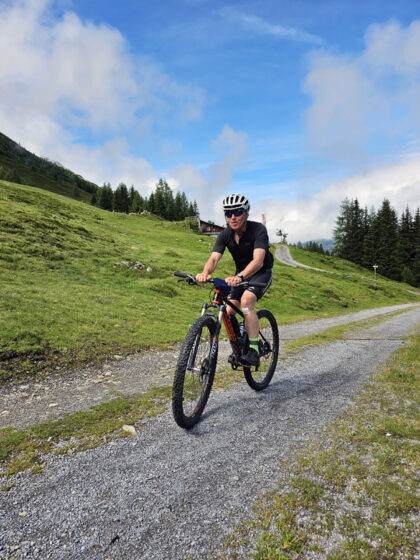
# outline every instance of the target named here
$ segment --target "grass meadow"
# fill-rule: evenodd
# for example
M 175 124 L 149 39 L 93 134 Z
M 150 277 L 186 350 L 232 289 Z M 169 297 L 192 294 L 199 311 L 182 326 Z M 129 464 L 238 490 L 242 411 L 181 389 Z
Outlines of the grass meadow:
M 54 367 L 71 368 L 83 364 L 102 361 L 116 354 L 128 354 L 152 347 L 166 347 L 183 338 L 189 325 L 197 315 L 202 303 L 208 296 L 208 289 L 180 284 L 173 275 L 174 270 L 198 273 L 209 255 L 213 242 L 211 238 L 194 233 L 186 222 L 166 222 L 154 216 L 128 215 L 108 212 L 45 190 L 0 181 L 0 381 Z M 323 256 L 292 248 L 293 256 L 304 263 L 335 272 L 331 274 L 288 267 L 275 261 L 273 286 L 263 299 L 263 305 L 273 311 L 279 323 L 283 324 L 300 320 L 335 315 L 371 307 L 419 300 L 418 296 L 408 292 L 409 286 L 378 277 L 375 285 L 372 273 L 342 260 Z M 220 263 L 217 273 L 222 277 L 232 274 L 235 268 L 228 252 Z M 139 270 L 122 263 L 140 262 L 153 271 Z

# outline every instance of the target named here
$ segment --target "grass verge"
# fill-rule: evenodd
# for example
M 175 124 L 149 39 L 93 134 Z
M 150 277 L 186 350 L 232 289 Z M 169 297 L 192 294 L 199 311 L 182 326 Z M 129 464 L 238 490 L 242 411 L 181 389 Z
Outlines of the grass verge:
M 60 419 L 47 422 L 24 429 L 17 430 L 12 427 L 0 429 L 0 449 L 1 475 L 6 477 L 30 468 L 33 474 L 38 473 L 44 469 L 45 455 L 52 452 L 58 455 L 66 453 L 70 454 L 99 446 L 116 438 L 125 437 L 130 434 L 122 429 L 124 425 L 140 425 L 145 418 L 151 417 L 162 412 L 166 409 L 171 393 L 171 386 L 152 388 L 145 393 L 128 397 L 119 397 L 95 406 L 88 410 L 67 415 Z M 8 490 L 7 484 L 3 489 Z
M 239 558 L 238 550 L 249 550 L 247 557 L 257 560 L 276 560 L 308 558 L 334 560 L 368 560 L 415 559 L 418 552 L 419 534 L 419 496 L 418 491 L 420 415 L 420 335 L 411 336 L 409 343 L 394 353 L 388 362 L 373 375 L 352 406 L 347 409 L 339 420 L 329 427 L 329 432 L 323 439 L 312 442 L 299 456 L 295 464 L 286 466 L 291 474 L 287 482 L 258 502 L 255 507 L 255 519 L 243 522 L 236 532 L 226 540 L 227 552 L 217 558 Z

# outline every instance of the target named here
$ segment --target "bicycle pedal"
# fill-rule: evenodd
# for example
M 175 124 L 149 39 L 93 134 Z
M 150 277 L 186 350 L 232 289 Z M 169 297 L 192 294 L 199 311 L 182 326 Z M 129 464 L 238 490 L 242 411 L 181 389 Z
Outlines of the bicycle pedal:
M 238 360 L 234 354 L 231 354 L 228 358 L 228 362 L 231 366 L 233 370 L 236 370 L 240 364 L 238 361 Z

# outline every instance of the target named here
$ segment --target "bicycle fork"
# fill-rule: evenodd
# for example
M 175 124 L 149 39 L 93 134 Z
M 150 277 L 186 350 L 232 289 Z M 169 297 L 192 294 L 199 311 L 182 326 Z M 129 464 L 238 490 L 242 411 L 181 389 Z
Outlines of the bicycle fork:
M 218 317 L 215 330 L 213 337 L 210 351 L 209 362 L 209 371 L 213 371 L 216 369 L 217 355 L 218 357 L 219 338 L 223 317 L 226 308 L 223 304 L 219 309 Z
M 213 366 L 215 370 L 217 360 L 219 341 L 219 336 L 221 328 L 221 323 L 225 309 L 225 306 L 219 309 L 218 319 L 216 322 L 216 327 L 211 341 L 211 345 L 208 360 L 208 371 L 212 371 Z M 201 332 L 195 338 L 194 344 L 189 357 L 187 367 L 191 371 L 197 369 L 195 365 L 196 358 L 198 349 L 200 344 Z M 202 311 L 202 316 L 204 315 L 208 306 L 204 304 Z

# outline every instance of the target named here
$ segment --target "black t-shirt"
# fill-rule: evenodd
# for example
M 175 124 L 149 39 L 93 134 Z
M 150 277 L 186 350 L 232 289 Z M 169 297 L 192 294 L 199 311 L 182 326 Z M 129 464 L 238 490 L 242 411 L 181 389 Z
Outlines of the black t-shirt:
M 219 234 L 212 251 L 223 254 L 226 246 L 231 253 L 236 265 L 236 272 L 242 271 L 253 259 L 253 255 L 254 249 L 262 249 L 266 250 L 262 271 L 273 268 L 273 257 L 269 250 L 269 242 L 266 227 L 260 223 L 248 220 L 246 223 L 246 229 L 239 241 L 239 245 L 235 240 L 233 230 L 228 226 Z

